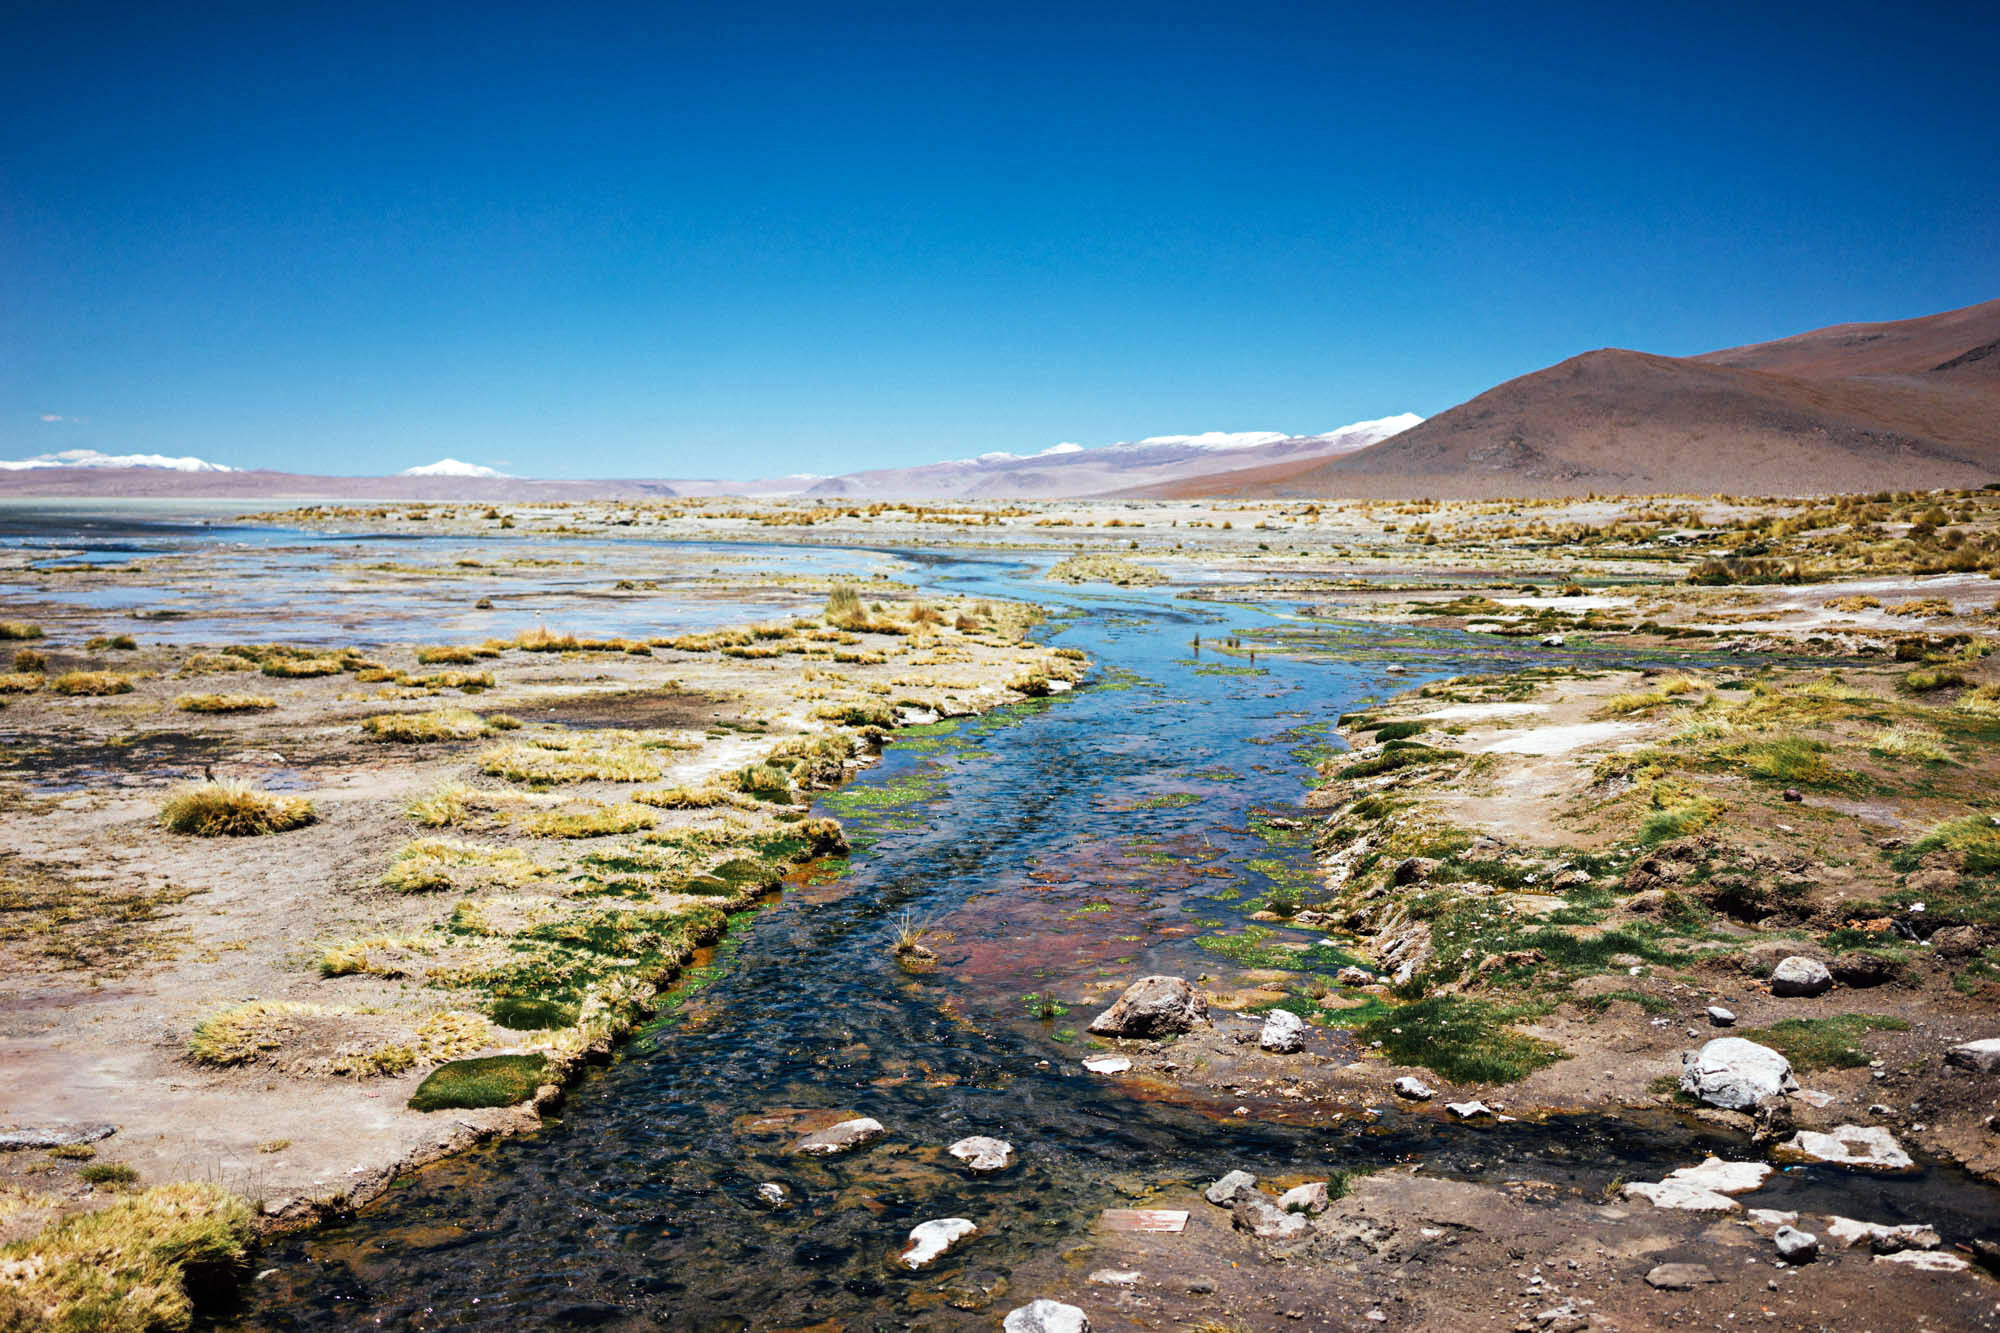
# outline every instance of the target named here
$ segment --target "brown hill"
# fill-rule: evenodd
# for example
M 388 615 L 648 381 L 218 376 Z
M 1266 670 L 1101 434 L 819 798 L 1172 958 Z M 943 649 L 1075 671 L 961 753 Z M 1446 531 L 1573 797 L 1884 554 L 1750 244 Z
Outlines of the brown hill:
M 1150 493 L 1159 496 L 1486 498 L 1669 492 L 1768 494 L 1969 486 L 2000 479 L 2000 300 L 1944 314 L 1884 324 L 1846 325 L 1694 358 L 1673 358 L 1613 349 L 1591 352 L 1498 386 L 1397 436 L 1349 455 L 1304 466 L 1279 465 L 1185 480 Z

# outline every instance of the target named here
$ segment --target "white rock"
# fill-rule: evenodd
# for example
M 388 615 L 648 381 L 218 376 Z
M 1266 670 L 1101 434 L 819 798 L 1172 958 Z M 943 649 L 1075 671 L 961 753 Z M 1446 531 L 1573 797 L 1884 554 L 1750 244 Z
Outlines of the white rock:
M 1467 1120 L 1482 1116 L 1489 1116 L 1493 1114 L 1492 1110 L 1481 1101 L 1472 1101 L 1446 1104 L 1446 1108 L 1456 1119 Z
M 987 1173 L 1003 1170 L 1014 1162 L 1014 1148 L 1008 1141 L 986 1136 L 972 1136 L 951 1144 L 947 1151 L 975 1173 Z
M 1767 1209 L 1749 1209 L 1746 1215 L 1748 1220 L 1755 1225 L 1777 1227 L 1793 1225 L 1799 1220 L 1799 1214 L 1795 1211 L 1787 1211 Z
M 1781 960 L 1773 970 L 1770 979 L 1770 993 L 1775 996 L 1788 997 L 1808 997 L 1820 995 L 1832 987 L 1833 981 L 1830 971 L 1822 964 L 1806 957 L 1794 955 Z
M 776 1182 L 765 1182 L 757 1185 L 756 1194 L 760 1202 L 773 1207 L 785 1205 L 789 1199 L 789 1191 L 783 1184 Z
M 1080 1308 L 1052 1300 L 1040 1299 L 1008 1312 L 1003 1321 L 1003 1333 L 1090 1333 L 1091 1326 L 1087 1315 Z
M 1807 1130 L 1798 1131 L 1793 1138 L 1778 1146 L 1775 1155 L 1782 1160 L 1803 1161 L 1836 1165 L 1851 1169 L 1884 1172 L 1900 1172 L 1914 1170 L 1916 1165 L 1887 1130 L 1872 1126 L 1841 1125 L 1826 1133 Z
M 1887 1250 L 1936 1248 L 1942 1242 L 1935 1228 L 1922 1224 L 1907 1224 L 1895 1226 L 1869 1223 L 1838 1216 L 1831 1216 L 1824 1231 L 1828 1239 L 1842 1248 L 1851 1248 L 1863 1244 Z
M 1086 1071 L 1103 1075 L 1109 1075 L 1125 1072 L 1133 1066 L 1131 1060 L 1123 1056 L 1095 1056 L 1083 1060 L 1082 1065 Z
M 869 1117 L 859 1117 L 838 1123 L 803 1137 L 795 1144 L 795 1151 L 809 1155 L 836 1155 L 866 1146 L 886 1135 L 886 1128 L 878 1121 Z
M 1802 1264 L 1811 1262 L 1818 1257 L 1820 1248 L 1817 1236 L 1796 1229 L 1788 1225 L 1780 1228 L 1774 1236 L 1774 1243 L 1780 1258 L 1789 1263 Z
M 1719 1006 L 1708 1006 L 1705 1011 L 1707 1018 L 1714 1027 L 1729 1027 L 1734 1025 L 1736 1021 L 1736 1015 L 1729 1009 Z
M 1287 1191 L 1278 1198 L 1278 1208 L 1288 1213 L 1306 1213 L 1315 1215 L 1324 1211 L 1330 1206 L 1329 1182 L 1317 1181 L 1299 1185 Z
M 898 1256 L 898 1261 L 906 1268 L 914 1271 L 927 1267 L 962 1242 L 978 1234 L 979 1228 L 970 1220 L 962 1218 L 946 1218 L 924 1221 L 911 1230 L 906 1244 Z
M 1772 1167 L 1762 1162 L 1729 1162 L 1710 1156 L 1697 1166 L 1677 1169 L 1666 1177 L 1666 1181 L 1684 1183 L 1724 1195 L 1744 1194 L 1760 1188 L 1773 1171 Z
M 1952 1254 L 1934 1251 L 1916 1250 L 1907 1250 L 1873 1256 L 1875 1263 L 1892 1263 L 1932 1272 L 1962 1272 L 1970 1267 L 1969 1261 Z
M 1210 1203 L 1225 1207 L 1230 1206 L 1241 1191 L 1255 1190 L 1256 1176 L 1241 1170 L 1232 1170 L 1210 1185 L 1204 1192 L 1204 1198 Z
M 1158 1036 L 1185 1032 L 1209 1022 L 1207 999 L 1184 978 L 1162 975 L 1143 977 L 1128 987 L 1112 1006 L 1092 1020 L 1088 1030 L 1095 1034 L 1129 1038 Z
M 1669 1180 L 1657 1183 L 1630 1183 L 1624 1186 L 1623 1193 L 1627 1199 L 1644 1199 L 1656 1207 L 1671 1210 L 1702 1212 L 1734 1212 L 1742 1207 L 1732 1198 L 1688 1183 Z
M 1259 1048 L 1272 1053 L 1296 1053 L 1302 1049 L 1307 1029 L 1305 1021 L 1297 1014 L 1285 1009 L 1273 1009 L 1267 1014 L 1259 1038 Z
M 1698 1051 L 1684 1052 L 1680 1088 L 1708 1104 L 1736 1111 L 1750 1111 L 1763 1099 L 1795 1090 L 1798 1086 L 1788 1060 L 1777 1051 L 1737 1036 L 1711 1040 Z
M 1336 975 L 1336 981 L 1342 986 L 1359 987 L 1374 984 L 1377 979 L 1374 974 L 1358 966 L 1349 965 L 1341 968 Z
M 1947 1053 L 1946 1060 L 1948 1064 L 1987 1074 L 2000 1072 L 2000 1038 L 1989 1038 L 1964 1043 L 1954 1047 Z
M 1143 1280 L 1143 1274 L 1135 1270 L 1098 1269 L 1090 1273 L 1086 1280 L 1091 1284 L 1121 1287 L 1133 1287 Z
M 1426 1101 L 1432 1099 L 1437 1091 L 1415 1076 L 1402 1076 L 1395 1080 L 1392 1087 L 1397 1096 L 1416 1101 Z

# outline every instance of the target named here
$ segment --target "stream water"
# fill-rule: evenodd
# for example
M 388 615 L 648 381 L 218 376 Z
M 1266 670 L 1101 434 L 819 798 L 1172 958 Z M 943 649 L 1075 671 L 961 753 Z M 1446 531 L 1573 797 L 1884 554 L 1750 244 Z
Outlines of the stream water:
M 1022 566 L 906 554 L 928 587 L 1033 598 L 1055 609 L 1050 639 L 1084 649 L 1098 665 L 1092 682 L 1075 693 L 901 736 L 881 763 L 820 803 L 847 823 L 857 852 L 841 869 L 804 878 L 746 921 L 644 1037 L 581 1085 L 546 1129 L 422 1171 L 354 1219 L 279 1244 L 224 1329 L 383 1327 L 770 1329 L 838 1320 L 844 1328 L 990 1328 L 1022 1289 L 994 1307 L 986 1297 L 1015 1266 L 1082 1239 L 1099 1211 L 1241 1167 L 1262 1172 L 1337 1170 L 1422 1161 L 1424 1170 L 1493 1180 L 1538 1179 L 1588 1192 L 1746 1147 L 1673 1118 L 1578 1117 L 1467 1128 L 1386 1108 L 1380 1120 L 1249 1116 L 1085 1073 L 1082 1028 L 1101 999 L 1139 974 L 1218 970 L 1214 944 L 1270 893 L 1311 873 L 1311 847 L 1288 826 L 1329 722 L 1369 693 L 1439 675 L 1506 665 L 1511 650 L 1476 636 L 1402 634 L 1278 619 L 1285 612 L 1192 604 L 1166 590 L 1108 593 L 1022 585 Z M 1947 1173 L 1880 1181 L 1804 1169 L 1780 1174 L 1756 1199 L 1765 1207 L 1829 1207 L 1878 1221 L 1925 1220 L 1965 1236 L 1999 1216 L 1993 1193 Z M 829 1112 L 874 1116 L 890 1129 L 885 1143 L 851 1157 L 808 1161 L 786 1152 L 802 1127 Z M 922 1276 L 900 1275 L 887 1262 L 917 1221 L 971 1217 L 983 1235 Z M 1192 641 L 1283 624 L 1292 638 L 1317 634 L 1318 652 L 1218 658 Z M 971 1133 L 1016 1144 L 1020 1165 L 992 1177 L 971 1178 L 942 1150 Z M 941 966 L 916 977 L 897 967 L 891 942 L 911 922 L 931 927 Z M 1276 929 L 1261 947 L 1312 949 L 1312 933 Z M 756 1197 L 761 1181 L 784 1183 L 793 1202 L 772 1210 Z

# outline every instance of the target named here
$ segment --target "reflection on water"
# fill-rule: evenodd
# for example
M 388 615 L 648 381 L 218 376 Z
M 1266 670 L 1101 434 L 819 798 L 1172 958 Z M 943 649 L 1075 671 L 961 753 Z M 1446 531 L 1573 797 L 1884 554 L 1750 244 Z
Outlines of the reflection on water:
M 838 1319 L 846 1328 L 987 1327 L 1023 1290 L 993 1303 L 1015 1264 L 1076 1242 L 1096 1212 L 1230 1169 L 1311 1172 L 1420 1159 L 1430 1171 L 1602 1190 L 1614 1176 L 1652 1178 L 1724 1142 L 1666 1116 L 1455 1127 L 1389 1110 L 1379 1122 L 1223 1123 L 1182 1099 L 1144 1096 L 1080 1070 L 1086 989 L 1159 970 L 1193 974 L 1215 965 L 1194 941 L 1312 869 L 1305 838 L 1280 836 L 1325 722 L 1382 684 L 1379 663 L 1261 656 L 1254 669 L 1193 654 L 1192 637 L 1216 632 L 1215 612 L 1162 593 L 1103 595 L 1037 586 L 1036 597 L 1063 603 L 1057 634 L 1099 662 L 1098 683 L 1075 694 L 916 734 L 825 806 L 846 821 L 859 851 L 844 873 L 794 887 L 735 936 L 728 964 L 619 1060 L 575 1092 L 558 1124 L 426 1171 L 355 1220 L 285 1244 L 228 1328 L 774 1328 Z M 1840 1205 L 1881 1220 L 1992 1217 L 1992 1194 L 1951 1177 L 1866 1182 L 1792 1171 L 1759 1197 L 1773 1207 Z M 920 1279 L 897 1274 L 885 1262 L 918 1220 L 971 1217 L 985 1234 Z M 801 1128 L 834 1111 L 876 1117 L 892 1136 L 850 1159 L 802 1159 L 785 1152 Z M 1405 646 L 1417 672 L 1439 674 L 1490 666 L 1492 644 L 1436 634 Z M 1018 592 L 1003 566 L 916 556 L 930 584 L 976 594 Z M 969 1178 L 943 1149 L 966 1134 L 993 1134 L 1017 1145 L 1021 1164 L 992 1178 Z M 939 970 L 913 977 L 896 967 L 889 946 L 910 919 L 938 929 Z M 794 1202 L 774 1211 L 756 1198 L 760 1181 L 785 1183 Z M 1077 1010 L 1030 1015 L 1029 993 Z M 1276 930 L 1275 943 L 1305 943 L 1308 933 Z

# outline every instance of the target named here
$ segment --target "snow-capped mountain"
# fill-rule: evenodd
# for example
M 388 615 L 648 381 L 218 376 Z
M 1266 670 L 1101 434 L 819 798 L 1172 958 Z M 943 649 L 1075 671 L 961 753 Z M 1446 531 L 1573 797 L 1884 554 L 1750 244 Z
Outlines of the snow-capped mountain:
M 504 478 L 510 475 L 490 467 L 469 463 L 447 457 L 430 464 L 403 469 L 398 475 L 408 477 Z
M 1224 471 L 1273 463 L 1335 457 L 1379 442 L 1422 422 L 1414 413 L 1352 423 L 1320 434 L 1300 436 L 1274 432 L 1219 432 L 1156 436 L 1089 449 L 1068 441 L 1030 455 L 999 452 L 918 467 L 865 471 L 827 478 L 799 489 L 805 497 L 840 496 L 859 498 L 1075 498 L 1119 492 Z M 759 482 L 756 493 L 777 494 Z M 676 488 L 688 494 L 688 483 L 674 482 Z
M 194 457 L 173 457 L 156 454 L 109 455 L 92 449 L 74 449 L 13 460 L 0 460 L 0 470 L 17 471 L 48 468 L 63 469 L 159 469 L 183 472 L 224 473 L 238 470 Z

